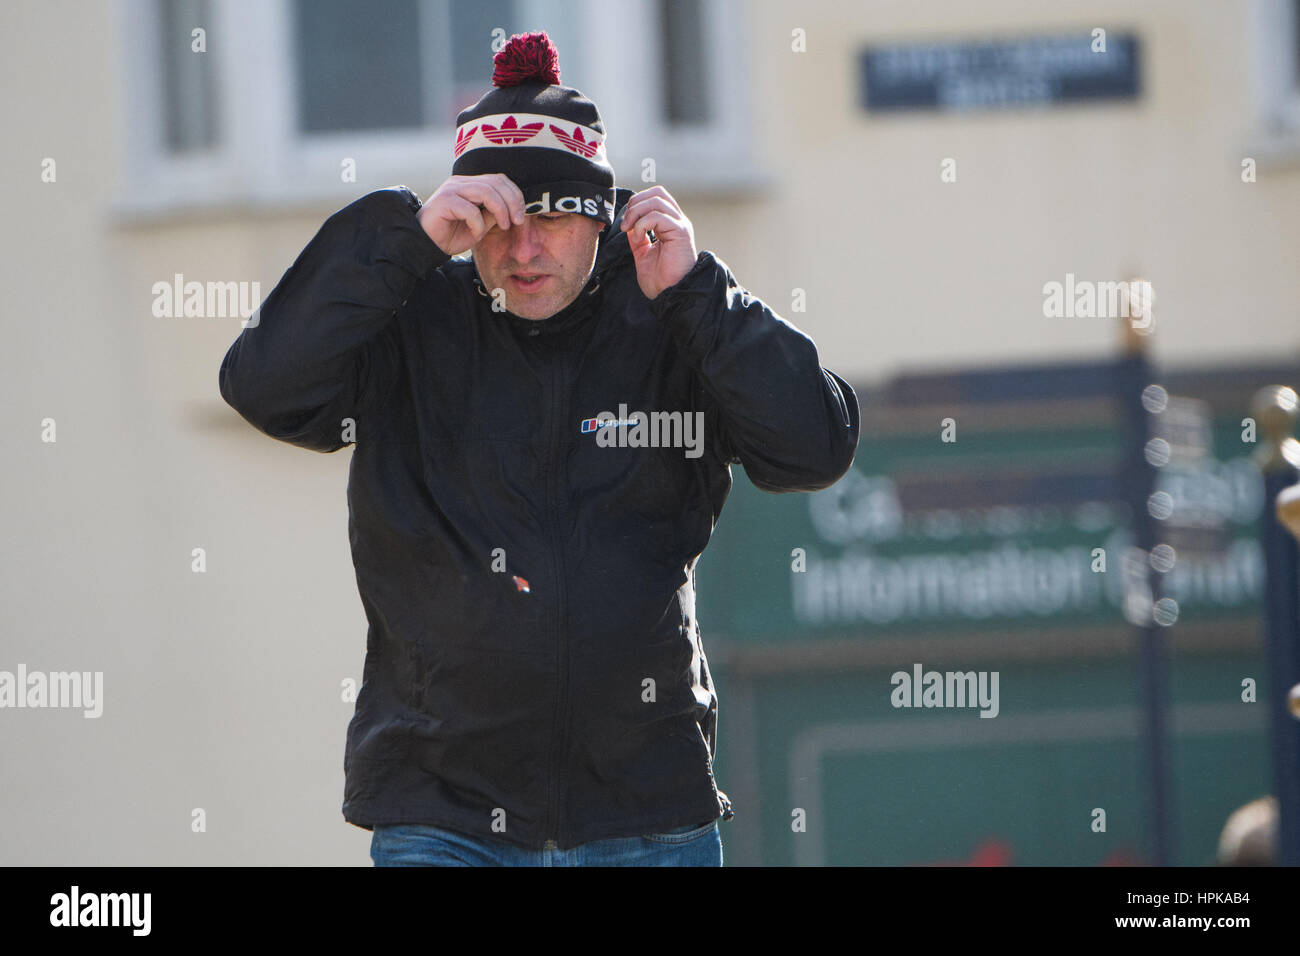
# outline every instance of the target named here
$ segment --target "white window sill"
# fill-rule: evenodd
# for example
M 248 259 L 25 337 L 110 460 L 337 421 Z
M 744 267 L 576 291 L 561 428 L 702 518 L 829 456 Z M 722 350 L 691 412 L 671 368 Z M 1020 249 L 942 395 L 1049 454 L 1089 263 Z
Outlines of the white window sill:
M 282 184 L 239 181 L 236 177 L 216 175 L 200 184 L 159 181 L 150 188 L 140 187 L 127 191 L 110 208 L 110 223 L 120 229 L 227 218 L 259 218 L 337 210 L 372 190 L 397 185 L 408 185 L 423 201 L 446 176 L 434 181 L 426 171 L 420 178 L 409 175 L 411 166 L 395 163 L 360 182 L 329 182 L 323 177 Z M 659 181 L 678 198 L 756 199 L 774 189 L 778 180 L 769 172 L 752 165 L 741 168 L 689 167 L 689 172 L 673 176 L 671 182 Z M 616 178 L 616 186 L 640 191 L 654 186 L 630 175 L 627 179 Z

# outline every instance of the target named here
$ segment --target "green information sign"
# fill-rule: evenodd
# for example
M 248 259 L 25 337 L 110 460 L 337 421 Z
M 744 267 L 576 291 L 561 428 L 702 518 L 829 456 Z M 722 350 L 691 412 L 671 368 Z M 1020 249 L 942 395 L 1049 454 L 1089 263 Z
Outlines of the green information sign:
M 1169 386 L 1168 418 L 1145 451 L 1158 476 L 1147 505 L 1164 548 L 1135 552 L 1125 487 L 1123 415 L 1105 388 L 1106 366 L 967 373 L 859 392 L 865 413 L 854 467 L 835 486 L 812 495 L 760 493 L 736 467 L 732 496 L 697 573 L 700 624 L 720 698 L 717 778 L 736 806 L 736 819 L 722 828 L 729 863 L 741 865 L 987 864 L 1122 865 L 1152 861 L 1144 723 L 1146 704 L 1127 598 L 1135 559 L 1158 571 L 1157 622 L 1168 652 L 1167 720 L 1172 856 L 1185 866 L 1212 863 L 1219 831 L 1232 809 L 1270 790 L 1266 724 L 1259 696 L 1270 692 L 1259 641 L 1265 570 L 1257 536 L 1264 494 L 1250 429 L 1242 426 L 1253 391 L 1275 378 L 1275 369 L 1190 373 Z M 923 694 L 919 674 L 935 671 L 948 679 L 943 691 Z M 1063 382 L 1078 395 L 1043 397 Z M 997 687 L 993 707 L 973 699 Z

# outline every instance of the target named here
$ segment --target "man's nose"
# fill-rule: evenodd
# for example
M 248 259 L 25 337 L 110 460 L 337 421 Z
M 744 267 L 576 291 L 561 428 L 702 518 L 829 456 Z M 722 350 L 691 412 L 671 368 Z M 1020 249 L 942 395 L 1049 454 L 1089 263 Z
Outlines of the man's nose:
M 526 263 L 538 255 L 541 249 L 540 235 L 533 223 L 534 217 L 530 215 L 525 215 L 523 224 L 512 224 L 507 233 L 509 237 L 511 254 L 513 258 L 521 263 Z

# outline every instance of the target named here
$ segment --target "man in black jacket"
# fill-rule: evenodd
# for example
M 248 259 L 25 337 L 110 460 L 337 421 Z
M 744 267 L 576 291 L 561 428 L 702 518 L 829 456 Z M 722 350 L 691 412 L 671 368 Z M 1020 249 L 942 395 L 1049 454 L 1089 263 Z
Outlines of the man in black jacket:
M 542 33 L 513 38 L 496 58 L 495 88 L 459 117 L 452 176 L 423 205 L 404 187 L 373 192 L 331 216 L 277 285 L 221 363 L 220 394 L 251 423 L 270 436 L 324 453 L 354 444 L 348 488 L 350 538 L 359 591 L 369 624 L 363 680 L 346 743 L 344 819 L 372 832 L 375 864 L 722 865 L 717 820 L 733 814 L 712 773 L 718 707 L 695 613 L 695 567 L 730 491 L 732 462 L 766 492 L 811 491 L 829 486 L 851 467 L 860 429 L 856 397 L 845 381 L 820 366 L 814 343 L 741 287 L 721 259 L 695 249 L 691 223 L 666 189 L 615 190 L 596 107 L 577 90 L 561 87 L 554 51 Z

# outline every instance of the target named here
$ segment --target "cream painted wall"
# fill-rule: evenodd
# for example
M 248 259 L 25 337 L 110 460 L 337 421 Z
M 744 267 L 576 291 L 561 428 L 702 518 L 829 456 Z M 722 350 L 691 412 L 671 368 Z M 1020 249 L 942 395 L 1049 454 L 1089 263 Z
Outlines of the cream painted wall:
M 1240 182 L 1240 160 L 1258 138 L 1250 69 L 1255 50 L 1246 3 L 836 3 L 817 0 L 804 4 L 765 3 L 749 29 L 769 75 L 759 98 L 760 149 L 782 185 L 765 203 L 723 210 L 703 228 L 759 296 L 789 306 L 791 287 L 807 288 L 809 312 L 795 321 L 814 335 L 829 366 L 873 379 L 906 369 L 1108 354 L 1118 341 L 1115 326 L 1099 320 L 1043 318 L 1042 285 L 1073 272 L 1079 278 L 1121 280 L 1138 267 L 1153 284 L 1156 296 L 1154 356 L 1166 364 L 1300 357 L 1300 165 L 1260 168 L 1256 184 Z M 956 117 L 916 113 L 880 118 L 857 107 L 857 54 L 864 44 L 952 37 L 976 39 L 1094 27 L 1135 30 L 1142 38 L 1145 97 L 1136 105 L 1089 106 Z M 938 165 L 945 156 L 957 158 L 957 183 L 941 184 Z M 808 53 L 788 53 L 791 28 L 807 30 Z
M 368 864 L 368 835 L 341 820 L 343 742 L 351 705 L 340 701 L 340 681 L 360 676 L 366 629 L 347 550 L 345 488 L 349 450 L 322 457 L 257 435 L 217 395 L 217 366 L 239 330 L 238 319 L 156 319 L 150 312 L 152 283 L 172 277 L 259 280 L 265 295 L 336 202 L 288 209 L 231 210 L 142 223 L 121 217 L 119 208 L 130 103 L 122 96 L 122 27 L 111 4 L 17 0 L 7 4 L 0 62 L 6 81 L 0 175 L 6 225 L 0 259 L 7 338 L 0 381 L 11 437 L 0 482 L 5 518 L 0 669 L 104 671 L 104 716 L 91 721 L 72 711 L 1 710 L 0 864 Z M 766 3 L 748 4 L 757 150 L 773 187 L 738 199 L 680 191 L 702 247 L 717 251 L 750 289 L 815 337 L 825 365 L 858 382 L 912 368 L 1093 356 L 1113 350 L 1117 331 L 1102 321 L 1042 318 L 1042 283 L 1065 278 L 1120 279 L 1135 265 L 1156 285 L 1156 358 L 1172 364 L 1297 356 L 1300 169 L 1262 166 L 1257 184 L 1241 184 L 1238 165 L 1256 131 L 1245 3 L 1046 4 L 1026 2 Z M 865 42 L 945 36 L 977 38 L 1101 24 L 1140 32 L 1147 94 L 1139 104 L 989 115 L 869 117 L 857 108 L 856 54 Z M 958 183 L 939 183 L 939 161 L 957 158 Z M 792 27 L 808 30 L 808 53 L 789 52 Z M 791 288 L 807 290 L 808 313 L 789 313 Z M 40 182 L 40 160 L 57 158 L 58 183 Z M 39 441 L 43 418 L 57 419 L 57 444 Z M 413 169 L 409 181 L 426 196 L 435 176 Z M 193 547 L 206 548 L 207 573 L 190 572 Z M 207 833 L 190 832 L 192 808 L 207 811 Z

